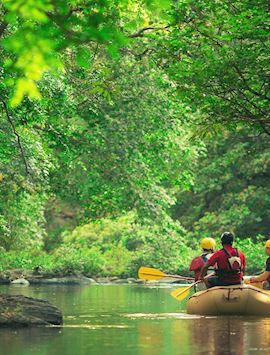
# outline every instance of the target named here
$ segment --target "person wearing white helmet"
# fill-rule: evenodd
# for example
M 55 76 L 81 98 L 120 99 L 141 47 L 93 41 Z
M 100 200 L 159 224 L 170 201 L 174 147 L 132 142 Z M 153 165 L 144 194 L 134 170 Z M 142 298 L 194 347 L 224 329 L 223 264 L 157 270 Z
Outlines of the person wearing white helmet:
M 269 288 L 270 282 L 270 239 L 268 239 L 265 243 L 265 252 L 268 256 L 266 263 L 265 271 L 259 275 L 257 276 L 252 277 L 246 282 L 253 283 L 260 282 L 264 282 L 263 288 Z
M 215 240 L 212 238 L 203 238 L 201 241 L 201 246 L 203 253 L 199 256 L 195 257 L 191 262 L 189 270 L 194 272 L 195 281 L 198 281 L 200 278 L 201 271 L 204 265 L 209 259 L 214 252 L 214 251 L 216 244 Z

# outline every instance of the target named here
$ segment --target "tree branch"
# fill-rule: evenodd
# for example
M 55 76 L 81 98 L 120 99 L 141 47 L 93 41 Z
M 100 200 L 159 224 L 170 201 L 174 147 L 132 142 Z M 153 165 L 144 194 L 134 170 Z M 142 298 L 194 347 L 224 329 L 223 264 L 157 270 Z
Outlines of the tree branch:
M 130 49 L 126 47 L 125 48 L 121 48 L 120 51 L 120 52 L 124 54 L 128 54 L 128 55 L 130 54 L 139 59 L 140 60 L 145 56 L 155 51 L 154 48 L 148 48 L 144 49 L 141 53 L 136 53 Z
M 270 132 L 261 121 L 260 124 L 260 125 L 262 129 L 264 132 L 265 133 L 269 136 L 270 136 Z
M 155 31 L 164 30 L 168 29 L 171 25 L 168 25 L 164 27 L 145 27 L 132 34 L 131 34 L 127 37 L 132 38 L 134 38 L 143 37 L 146 31 L 150 31 L 155 30 Z
M 236 64 L 234 64 L 232 65 L 236 72 L 242 80 L 247 90 L 252 93 L 256 96 L 257 96 L 266 100 L 270 101 L 270 98 L 267 96 L 258 92 L 250 87 L 248 84 L 247 80 Z
M 8 25 L 8 23 L 4 21 L 0 23 L 0 37 L 2 37 Z
M 18 133 L 11 117 L 8 110 L 8 107 L 5 101 L 1 98 L 0 99 L 0 100 L 2 103 L 8 120 L 12 128 L 12 130 L 17 140 L 17 144 L 18 144 L 22 159 L 24 163 L 25 169 L 27 175 L 30 175 L 30 171 L 28 165 L 24 152 L 24 150 L 21 143 L 21 139 Z
M 256 96 L 266 100 L 270 101 L 270 99 L 268 96 L 261 93 L 257 91 L 250 87 L 247 80 L 239 68 L 234 62 L 232 65 L 232 66 L 237 74 L 241 78 L 244 85 L 247 90 Z M 222 47 L 223 47 L 223 43 L 203 32 L 196 28 L 197 32 L 209 39 L 217 45 L 217 46 Z

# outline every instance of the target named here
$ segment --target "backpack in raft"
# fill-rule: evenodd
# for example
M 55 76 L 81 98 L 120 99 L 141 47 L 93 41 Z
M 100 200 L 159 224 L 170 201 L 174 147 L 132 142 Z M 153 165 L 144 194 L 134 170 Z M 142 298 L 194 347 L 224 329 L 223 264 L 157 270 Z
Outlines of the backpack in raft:
M 235 257 L 234 255 L 233 257 L 225 248 L 221 249 L 224 251 L 227 257 L 228 265 L 229 269 L 227 272 L 231 274 L 240 274 L 240 273 L 242 270 L 242 262 L 240 257 L 239 256 L 238 250 L 235 247 L 236 253 Z

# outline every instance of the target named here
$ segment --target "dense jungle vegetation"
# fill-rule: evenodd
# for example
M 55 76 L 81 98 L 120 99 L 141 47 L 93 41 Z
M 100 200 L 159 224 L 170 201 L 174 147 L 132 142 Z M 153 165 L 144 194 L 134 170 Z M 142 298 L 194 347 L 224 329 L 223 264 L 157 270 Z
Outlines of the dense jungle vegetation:
M 0 269 L 40 267 L 58 272 L 83 272 L 88 275 L 135 275 L 139 265 L 156 267 L 166 271 L 186 273 L 191 258 L 199 252 L 199 239 L 208 236 L 218 239 L 222 231 L 231 230 L 236 234 L 238 246 L 247 254 L 249 272 L 259 271 L 265 263 L 263 241 L 269 237 L 270 188 L 269 45 L 269 2 L 265 0 L 208 1 L 204 0 L 104 0 L 94 1 L 72 0 L 1 0 L 0 5 L 0 216 Z

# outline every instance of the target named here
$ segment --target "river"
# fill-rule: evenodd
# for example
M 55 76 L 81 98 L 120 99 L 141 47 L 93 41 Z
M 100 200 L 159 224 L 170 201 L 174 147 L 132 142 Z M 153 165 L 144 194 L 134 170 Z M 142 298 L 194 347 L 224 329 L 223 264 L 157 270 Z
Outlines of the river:
M 46 299 L 60 308 L 64 315 L 64 327 L 43 327 L 31 329 L 0 329 L 0 355 L 84 355 L 88 354 L 107 355 L 128 355 L 221 354 L 270 354 L 270 318 L 242 317 L 211 317 L 193 316 L 185 314 L 185 304 L 180 304 L 170 296 L 171 286 L 163 286 L 159 287 L 142 285 L 93 285 L 84 287 L 74 286 L 25 287 L 15 286 L 0 286 L 0 292 L 11 294 L 21 294 L 32 297 Z

